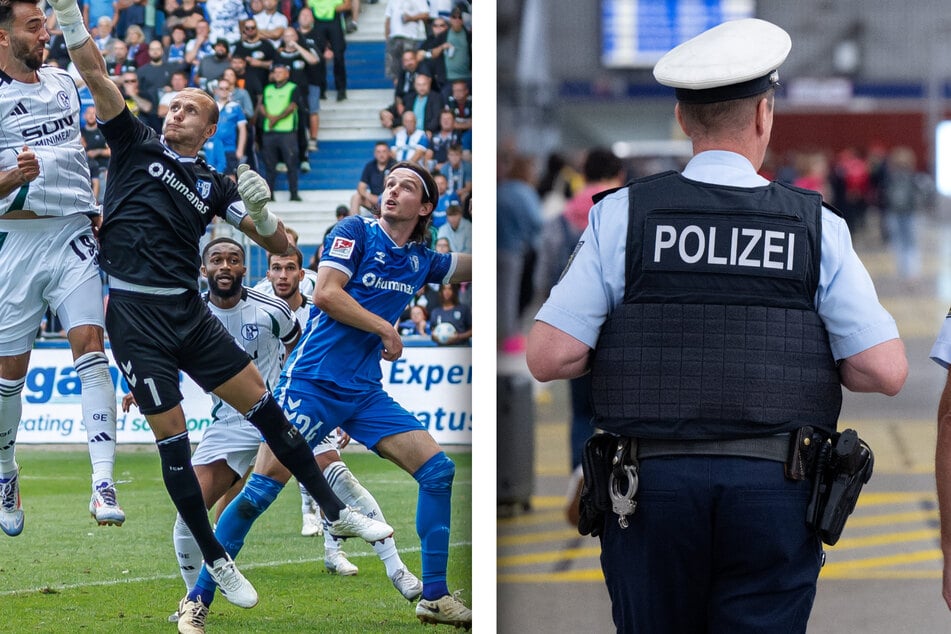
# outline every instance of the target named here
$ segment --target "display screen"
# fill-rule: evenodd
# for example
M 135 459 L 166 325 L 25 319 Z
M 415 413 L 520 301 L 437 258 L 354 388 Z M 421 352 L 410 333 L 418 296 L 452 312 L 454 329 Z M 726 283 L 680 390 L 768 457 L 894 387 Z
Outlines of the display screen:
M 601 59 L 604 66 L 610 68 L 640 68 L 653 66 L 662 55 L 677 45 L 706 30 L 723 22 L 736 19 L 754 17 L 755 0 L 601 0 Z

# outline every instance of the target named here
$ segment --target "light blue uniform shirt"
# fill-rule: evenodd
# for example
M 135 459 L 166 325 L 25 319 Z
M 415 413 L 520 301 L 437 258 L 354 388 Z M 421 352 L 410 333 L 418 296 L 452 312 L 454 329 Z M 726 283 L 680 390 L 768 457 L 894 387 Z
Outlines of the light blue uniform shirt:
M 930 352 L 930 358 L 944 368 L 947 369 L 951 368 L 951 310 L 945 318 L 936 340 Z
M 589 214 L 589 225 L 582 235 L 571 264 L 535 317 L 545 322 L 594 348 L 605 319 L 623 299 L 625 287 L 625 259 L 628 216 L 628 192 L 626 187 L 609 195 L 593 207 Z M 838 360 L 852 356 L 878 344 L 899 337 L 895 321 L 879 302 L 872 280 L 853 248 L 846 221 L 825 207 L 822 213 L 822 236 L 819 284 L 815 299 L 816 308 L 829 334 L 833 356 Z M 694 181 L 740 187 L 763 187 L 769 182 L 758 174 L 746 157 L 727 151 L 708 151 L 696 155 L 684 169 L 683 176 Z M 951 326 L 949 328 L 946 352 L 951 352 Z

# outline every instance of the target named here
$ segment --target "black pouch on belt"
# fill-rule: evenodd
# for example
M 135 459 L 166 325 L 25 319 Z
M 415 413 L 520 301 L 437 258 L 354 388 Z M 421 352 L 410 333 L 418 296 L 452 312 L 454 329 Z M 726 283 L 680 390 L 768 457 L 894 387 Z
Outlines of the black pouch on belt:
M 823 543 L 833 545 L 838 541 L 848 517 L 854 509 L 862 489 L 871 477 L 874 464 L 874 455 L 868 444 L 861 440 L 853 429 L 846 429 L 840 434 L 835 434 L 819 454 L 812 499 L 807 510 L 807 523 L 815 529 Z
M 612 461 L 616 448 L 617 436 L 609 433 L 594 434 L 586 442 L 582 458 L 582 466 L 584 481 L 580 498 L 580 512 L 578 527 L 579 534 L 597 536 L 603 532 L 605 513 L 612 508 L 609 492 L 609 479 L 612 467 Z

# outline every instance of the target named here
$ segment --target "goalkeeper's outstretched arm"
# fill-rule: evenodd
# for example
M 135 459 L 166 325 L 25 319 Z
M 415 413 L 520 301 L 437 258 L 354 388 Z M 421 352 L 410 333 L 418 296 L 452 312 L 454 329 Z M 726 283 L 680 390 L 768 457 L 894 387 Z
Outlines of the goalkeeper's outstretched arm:
M 110 120 L 122 112 L 125 107 L 125 101 L 118 87 L 108 76 L 103 56 L 86 29 L 76 0 L 49 0 L 64 35 L 70 57 L 92 94 L 96 108 L 98 118 L 102 121 Z

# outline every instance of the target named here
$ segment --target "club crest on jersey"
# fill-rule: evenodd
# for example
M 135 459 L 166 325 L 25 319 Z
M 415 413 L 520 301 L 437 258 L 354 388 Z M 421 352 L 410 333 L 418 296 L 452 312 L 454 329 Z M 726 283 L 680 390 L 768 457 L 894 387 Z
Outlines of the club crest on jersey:
M 385 253 L 381 251 L 376 251 L 374 256 L 374 260 L 382 265 L 385 265 Z
M 197 179 L 196 184 L 200 198 L 207 199 L 211 191 L 211 182 L 203 179 Z
M 338 236 L 334 238 L 329 254 L 333 257 L 348 259 L 351 257 L 355 243 L 354 240 Z
M 59 91 L 56 96 L 57 102 L 63 110 L 68 110 L 70 107 L 70 99 L 68 95 L 65 91 Z
M 420 264 L 419 263 L 419 257 L 413 254 L 410 258 L 410 262 L 412 270 L 414 273 L 419 271 Z
M 257 324 L 250 323 L 248 324 L 243 324 L 241 328 L 241 333 L 243 338 L 248 341 L 253 341 L 258 337 L 259 331 Z

